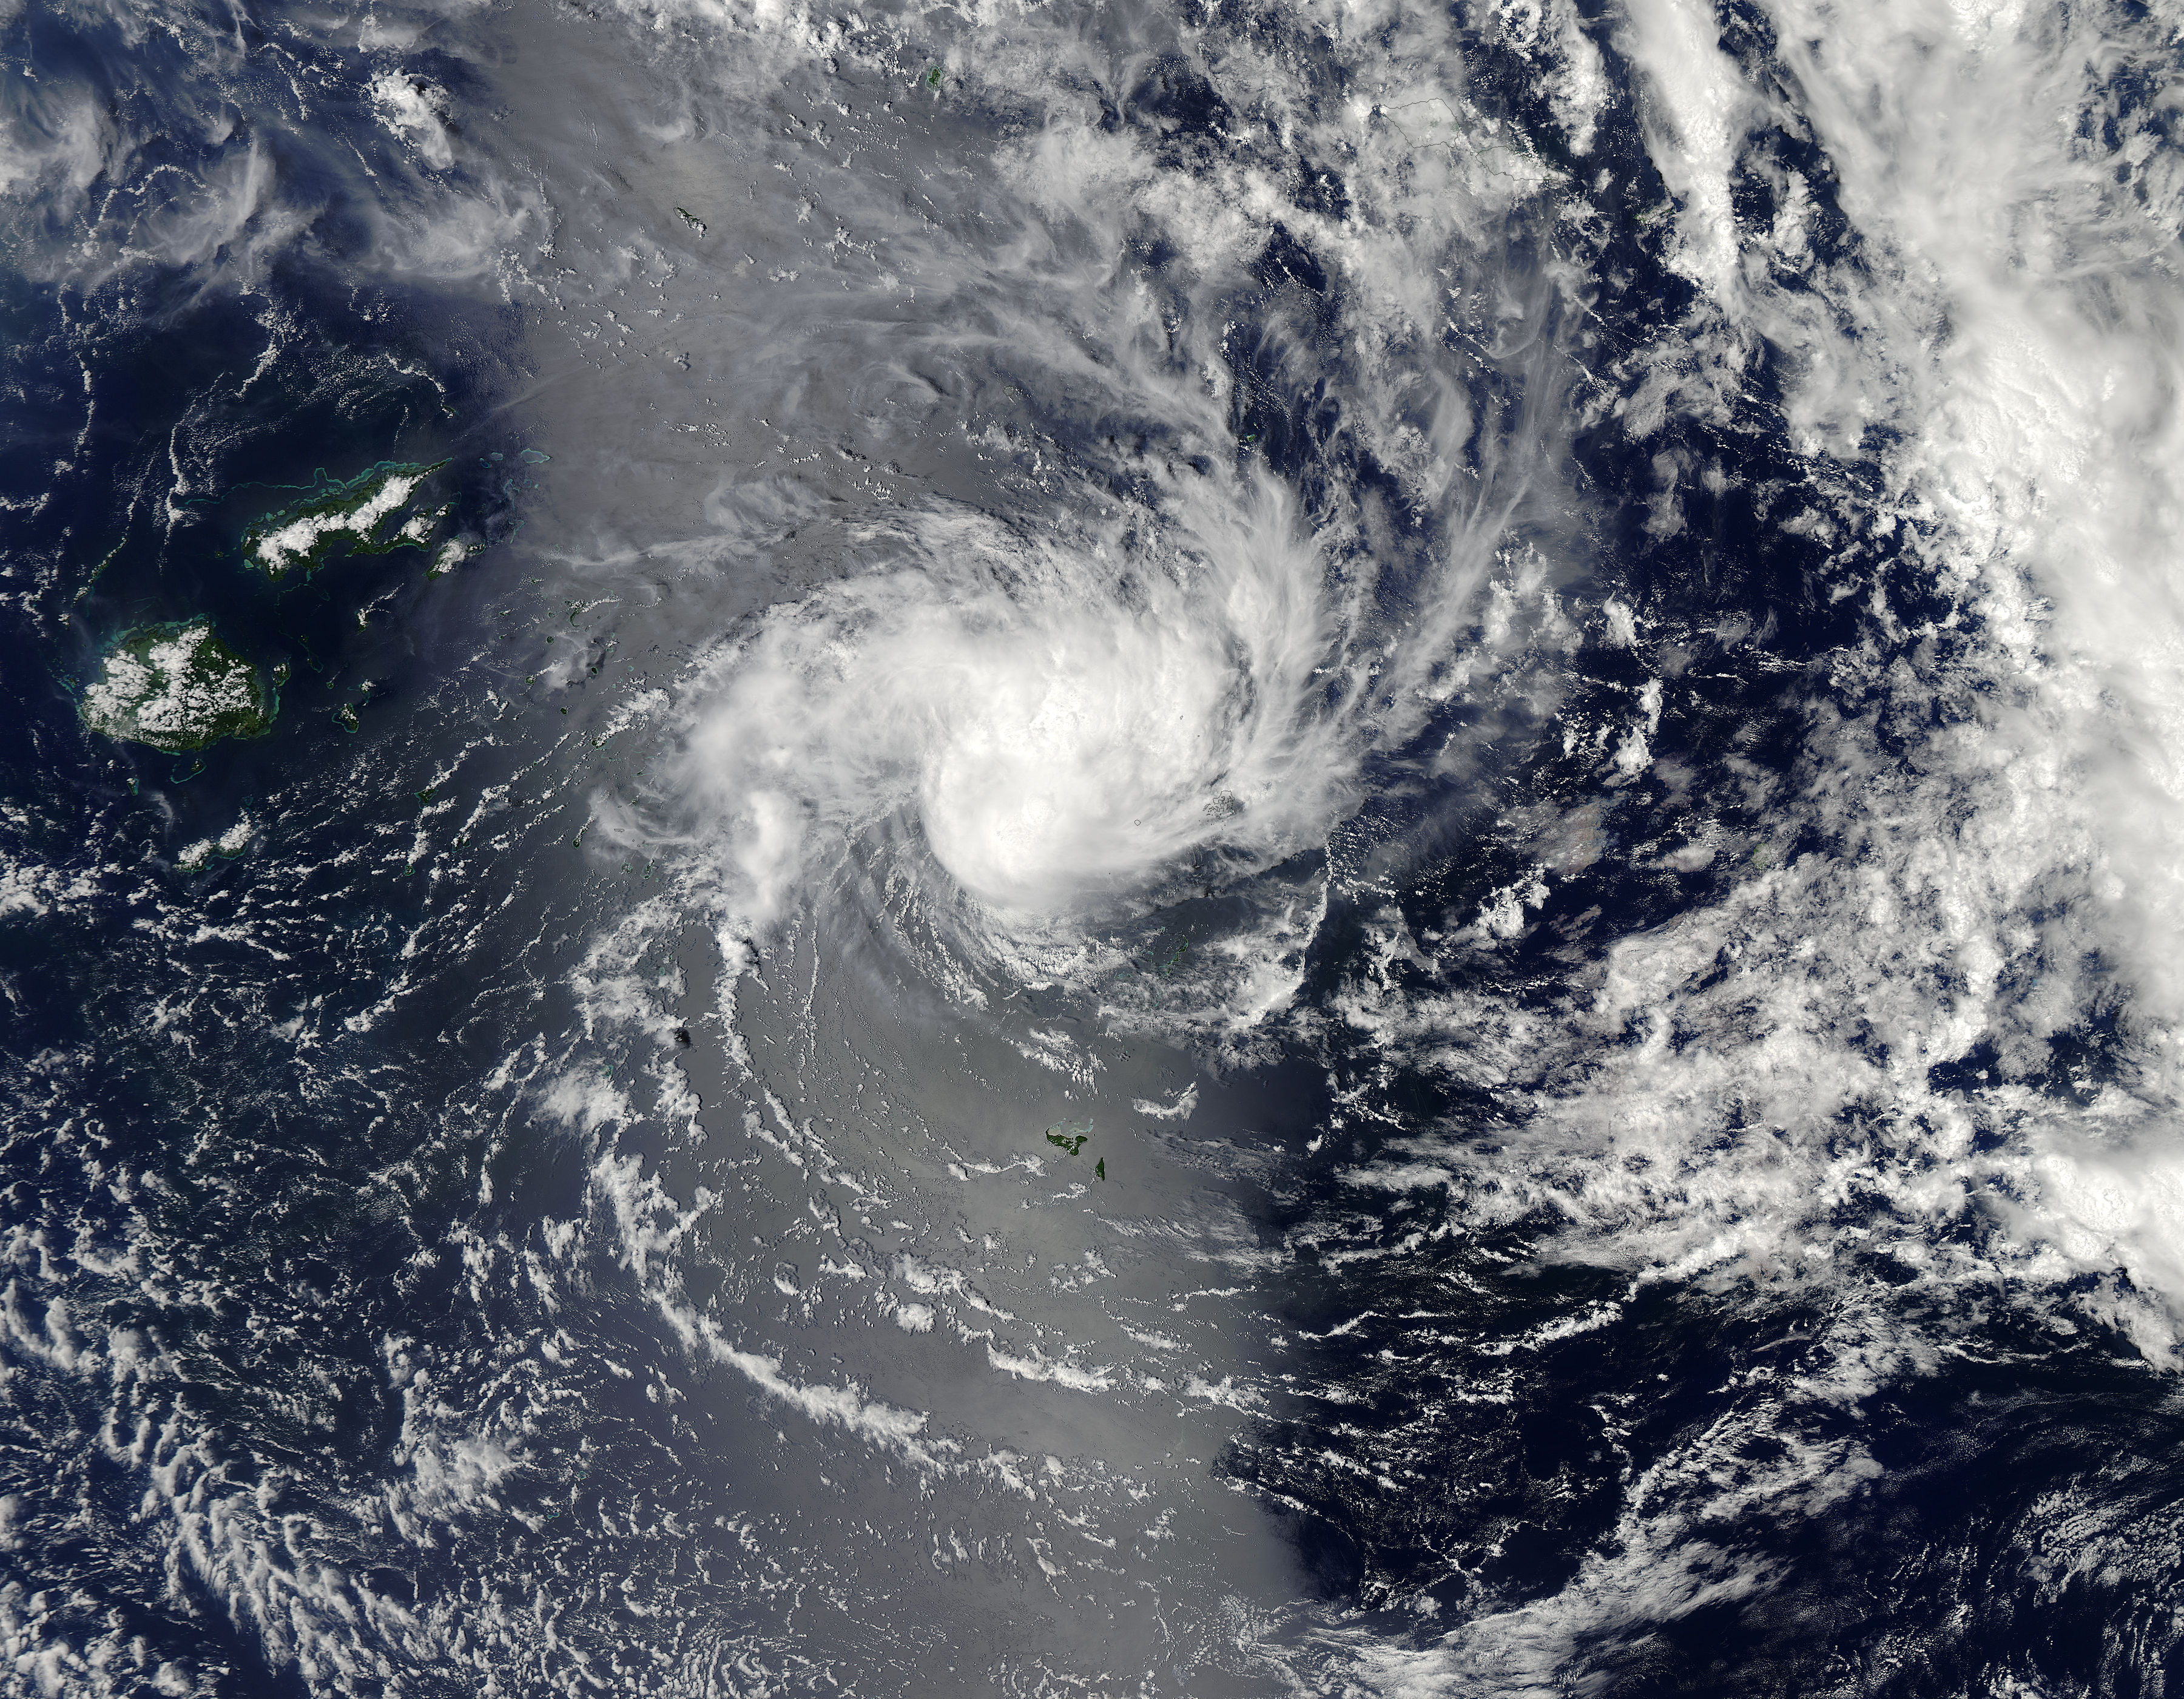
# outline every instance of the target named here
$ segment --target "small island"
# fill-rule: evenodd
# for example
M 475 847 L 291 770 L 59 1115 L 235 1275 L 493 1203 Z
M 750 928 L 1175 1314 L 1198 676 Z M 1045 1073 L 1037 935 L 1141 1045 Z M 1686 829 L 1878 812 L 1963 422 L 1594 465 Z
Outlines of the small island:
M 276 582 L 299 568 L 306 577 L 323 565 L 336 548 L 345 544 L 352 554 L 384 554 L 398 548 L 424 545 L 446 509 L 415 516 L 382 542 L 375 534 L 383 521 L 403 508 L 426 479 L 448 463 L 443 461 L 432 465 L 389 463 L 377 465 L 347 482 L 327 480 L 301 501 L 252 522 L 243 538 L 244 557 Z
M 254 666 L 219 640 L 207 619 L 148 627 L 126 633 L 105 653 L 100 677 L 83 690 L 78 709 L 86 727 L 107 737 L 136 742 L 172 754 L 199 749 L 223 738 L 257 737 L 270 730 L 277 712 L 277 699 Z

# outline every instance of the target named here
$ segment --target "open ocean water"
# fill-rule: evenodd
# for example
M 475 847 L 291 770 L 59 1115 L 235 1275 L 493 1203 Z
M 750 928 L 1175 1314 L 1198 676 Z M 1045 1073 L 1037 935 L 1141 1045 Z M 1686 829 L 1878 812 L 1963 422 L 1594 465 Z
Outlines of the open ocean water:
M 0 1693 L 140 1696 L 2161 1696 L 2184 1674 L 2184 8 L 2111 0 L 1064 0 L 934 3 L 0 0 Z M 270 729 L 198 746 L 99 729 L 148 632 L 203 629 L 254 671 Z

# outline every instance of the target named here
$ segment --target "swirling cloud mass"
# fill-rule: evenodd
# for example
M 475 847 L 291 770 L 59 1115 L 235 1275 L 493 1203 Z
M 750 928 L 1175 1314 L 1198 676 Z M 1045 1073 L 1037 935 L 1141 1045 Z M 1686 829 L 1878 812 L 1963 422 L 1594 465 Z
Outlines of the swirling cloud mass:
M 0 1691 L 28 1694 L 2154 1694 L 2178 1664 L 2176 1408 L 2184 1361 L 2179 522 L 2182 12 L 2172 4 L 1663 0 L 810 6 L 795 0 L 223 8 L 171 0 L 0 12 L 0 573 L 11 740 L 0 817 Z

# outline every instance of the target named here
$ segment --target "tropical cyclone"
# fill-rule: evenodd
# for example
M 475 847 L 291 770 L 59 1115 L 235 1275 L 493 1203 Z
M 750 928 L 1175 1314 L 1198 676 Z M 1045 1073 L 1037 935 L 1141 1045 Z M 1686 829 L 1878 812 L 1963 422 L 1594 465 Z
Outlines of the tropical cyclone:
M 2 1191 L 14 1206 L 0 1339 L 0 1691 L 1044 1694 L 2150 1694 L 2184 1663 L 2177 1377 L 2184 1356 L 2184 1000 L 2176 583 L 2179 0 L 2037 8 L 1915 0 L 1522 0 L 811 9 L 800 0 L 228 12 L 152 0 L 125 12 L 27 7 L 10 19 L 8 408 L 53 454 L 0 456 L 0 617 L 15 737 L 0 744 Z M 326 709 L 226 760 L 129 760 L 109 736 L 184 749 L 287 653 Z

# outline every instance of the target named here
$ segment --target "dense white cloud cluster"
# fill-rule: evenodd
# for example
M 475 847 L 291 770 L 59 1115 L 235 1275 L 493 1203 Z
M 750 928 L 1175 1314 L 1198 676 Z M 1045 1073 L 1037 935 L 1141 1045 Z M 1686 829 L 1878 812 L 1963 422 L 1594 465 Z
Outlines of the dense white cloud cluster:
M 1342 659 L 1322 591 L 1323 570 L 1277 492 L 1264 487 L 1208 498 L 1206 527 L 1132 560 L 1116 532 L 1027 548 L 1003 528 L 957 515 L 931 515 L 905 543 L 906 559 L 773 613 L 720 664 L 724 682 L 692 734 L 686 772 L 691 788 L 714 800 L 755 920 L 772 919 L 807 877 L 812 833 L 836 838 L 908 815 L 947 879 L 1001 914 L 1036 919 L 1112 906 L 1217 841 L 1260 864 L 1324 833 L 1342 782 L 1335 729 L 1312 710 L 1310 686 Z

